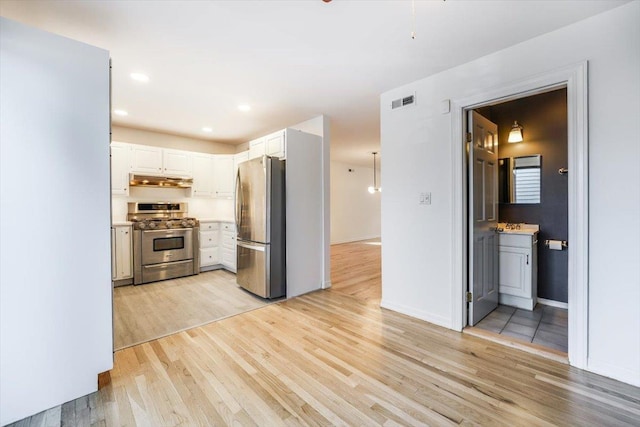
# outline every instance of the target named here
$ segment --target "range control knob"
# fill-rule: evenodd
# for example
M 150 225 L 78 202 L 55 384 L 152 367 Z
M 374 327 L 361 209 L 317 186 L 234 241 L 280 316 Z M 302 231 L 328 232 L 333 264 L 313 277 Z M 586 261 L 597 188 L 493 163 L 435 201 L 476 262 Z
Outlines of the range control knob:
M 166 228 L 172 228 L 173 224 L 173 222 L 171 221 L 166 221 L 165 226 L 166 224 Z
M 183 227 L 187 227 L 189 225 L 187 220 L 183 220 L 181 223 L 181 224 Z
M 146 224 L 144 222 L 140 222 L 138 225 L 139 230 L 140 229 L 144 229 L 146 228 Z
M 157 227 L 155 226 L 157 226 L 155 222 L 151 222 L 148 224 L 149 228 L 153 229 Z
M 193 220 L 188 220 L 187 222 L 188 226 L 192 227 L 195 226 L 195 221 Z

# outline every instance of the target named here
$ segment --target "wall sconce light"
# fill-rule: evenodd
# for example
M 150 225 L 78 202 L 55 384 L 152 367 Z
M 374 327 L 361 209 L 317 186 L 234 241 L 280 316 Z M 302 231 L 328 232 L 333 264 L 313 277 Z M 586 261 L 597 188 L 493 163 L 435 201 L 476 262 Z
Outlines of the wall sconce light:
M 509 143 L 513 143 L 522 142 L 523 140 L 523 126 L 519 125 L 517 121 L 514 121 L 514 123 L 509 134 L 508 141 Z
M 368 192 L 372 194 L 376 192 L 381 192 L 381 188 L 377 186 L 377 181 L 376 162 L 376 158 L 377 152 L 373 152 L 373 186 L 369 186 L 368 188 Z

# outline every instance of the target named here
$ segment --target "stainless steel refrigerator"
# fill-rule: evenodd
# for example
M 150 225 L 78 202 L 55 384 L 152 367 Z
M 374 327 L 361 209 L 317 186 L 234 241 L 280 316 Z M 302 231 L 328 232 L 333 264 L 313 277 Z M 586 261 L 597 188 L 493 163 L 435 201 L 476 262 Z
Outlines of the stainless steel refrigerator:
M 237 283 L 245 289 L 261 297 L 271 299 L 286 296 L 285 213 L 285 161 L 273 157 L 263 156 L 239 164 L 236 180 L 235 201 L 235 217 L 237 232 Z

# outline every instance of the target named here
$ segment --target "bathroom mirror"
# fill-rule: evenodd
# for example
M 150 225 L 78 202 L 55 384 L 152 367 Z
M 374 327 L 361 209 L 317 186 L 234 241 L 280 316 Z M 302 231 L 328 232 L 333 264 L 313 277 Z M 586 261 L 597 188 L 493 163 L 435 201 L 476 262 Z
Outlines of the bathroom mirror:
M 526 155 L 528 156 L 512 157 L 499 159 L 499 202 L 506 204 L 540 204 L 541 156 L 542 155 Z

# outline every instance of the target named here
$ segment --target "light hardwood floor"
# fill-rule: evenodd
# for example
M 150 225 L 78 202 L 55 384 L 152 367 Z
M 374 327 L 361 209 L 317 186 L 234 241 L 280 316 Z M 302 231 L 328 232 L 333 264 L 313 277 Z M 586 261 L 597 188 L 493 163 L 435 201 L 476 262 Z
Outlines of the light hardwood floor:
M 114 288 L 114 348 L 117 350 L 211 322 L 230 316 L 265 306 L 270 303 L 245 291 L 236 284 L 234 274 L 223 270 L 215 270 L 192 276 L 135 286 L 134 285 Z
M 640 418 L 640 389 L 481 339 L 435 326 L 379 307 L 369 299 L 350 295 L 359 279 L 350 275 L 347 267 L 336 279 L 333 290 L 316 292 L 116 352 L 114 369 L 100 376 L 100 390 L 96 393 L 26 419 L 24 423 L 63 420 L 68 425 L 150 425 L 154 426 L 199 425 L 282 426 L 287 425 L 452 425 L 531 426 L 568 425 L 591 426 L 637 425 Z M 380 267 L 360 256 L 344 262 L 363 275 L 376 276 Z M 346 246 L 337 248 L 333 255 L 352 249 Z M 355 253 L 365 249 L 357 245 L 351 246 Z

